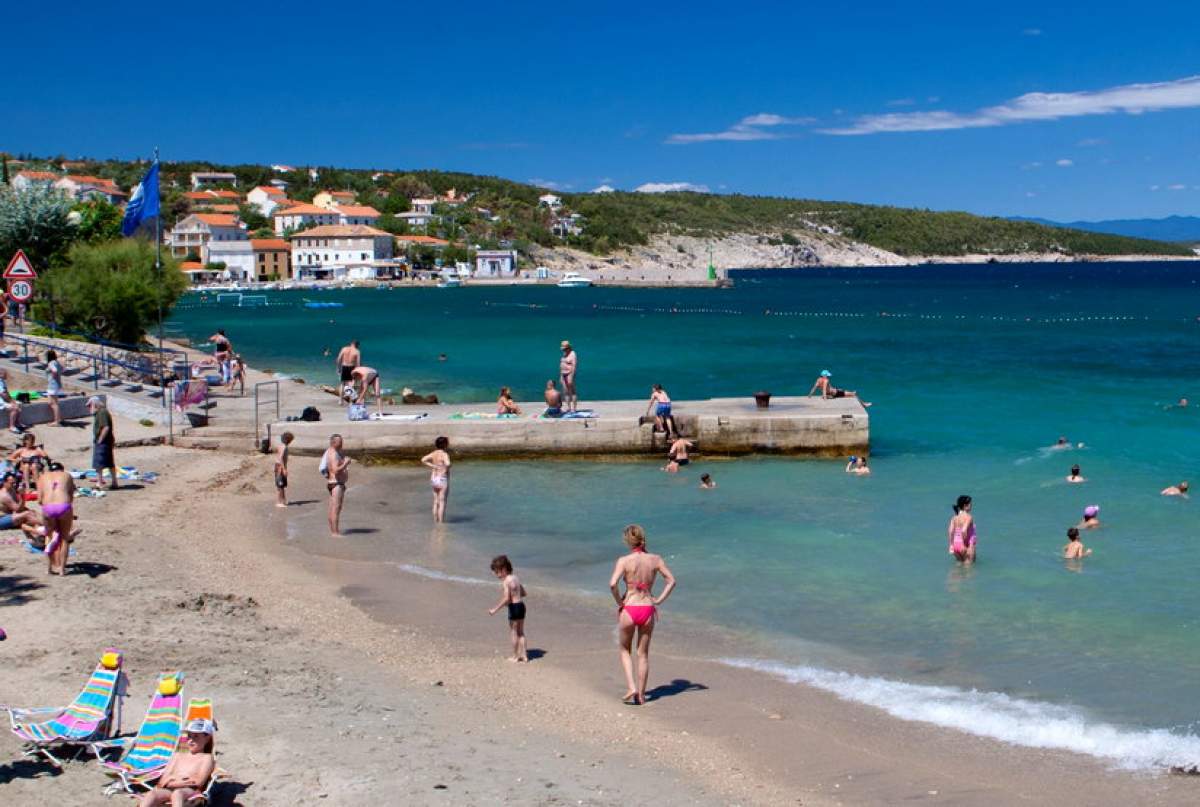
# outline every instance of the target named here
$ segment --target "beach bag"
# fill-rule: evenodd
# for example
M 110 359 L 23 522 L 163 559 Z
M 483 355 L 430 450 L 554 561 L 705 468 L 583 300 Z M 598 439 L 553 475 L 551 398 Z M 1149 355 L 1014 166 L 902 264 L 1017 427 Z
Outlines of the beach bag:
M 320 421 L 321 417 L 319 411 L 312 406 L 305 407 L 300 416 L 300 421 L 315 422 Z
M 348 420 L 353 421 L 364 421 L 368 419 L 367 408 L 365 404 L 350 404 L 347 413 Z
M 319 475 L 323 478 L 327 478 L 328 475 L 327 452 L 322 454 L 322 456 L 318 466 Z

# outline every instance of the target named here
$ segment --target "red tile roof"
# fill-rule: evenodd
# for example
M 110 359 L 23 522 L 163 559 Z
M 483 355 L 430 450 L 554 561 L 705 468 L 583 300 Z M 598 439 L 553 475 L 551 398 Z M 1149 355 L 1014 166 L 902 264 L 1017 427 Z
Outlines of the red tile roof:
M 318 215 L 337 216 L 336 211 L 306 203 L 300 203 L 283 210 L 277 210 L 273 212 L 273 216 L 304 215 Z
M 239 210 L 239 206 L 234 204 L 213 204 L 205 207 L 205 211 L 216 213 L 225 213 L 236 214 Z
M 58 179 L 59 175 L 53 172 L 28 170 L 23 170 L 18 172 L 17 176 L 26 178 L 32 180 L 48 180 L 52 181 Z
M 273 186 L 258 186 L 253 190 L 259 190 L 273 196 L 286 196 L 285 192 L 281 189 Z
M 285 240 L 281 239 L 251 239 L 250 241 L 253 251 L 265 251 L 288 250 L 289 246 Z
M 202 263 L 191 261 L 180 262 L 179 268 L 184 272 L 193 272 L 204 271 L 204 267 Z
M 380 212 L 370 206 L 358 205 L 338 205 L 335 210 L 346 216 L 350 216 L 369 217 L 367 216 L 380 217 Z
M 194 217 L 211 226 L 228 227 L 238 227 L 238 222 L 235 216 L 227 214 L 198 213 L 194 214 Z
M 292 234 L 289 238 L 318 237 L 354 237 L 391 236 L 387 232 L 365 225 L 322 225 Z

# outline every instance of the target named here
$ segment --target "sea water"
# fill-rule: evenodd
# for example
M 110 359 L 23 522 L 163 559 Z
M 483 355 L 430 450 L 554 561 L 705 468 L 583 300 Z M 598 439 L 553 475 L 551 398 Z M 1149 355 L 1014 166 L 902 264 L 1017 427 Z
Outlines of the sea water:
M 189 295 L 171 321 L 177 332 L 201 339 L 222 326 L 251 365 L 333 383 L 332 355 L 353 336 L 389 388 L 407 386 L 450 402 L 490 401 L 504 384 L 533 410 L 546 380 L 555 376 L 561 338 L 577 346 L 581 401 L 648 397 L 650 384 L 662 383 L 674 398 L 806 393 L 820 369 L 871 403 L 871 477 L 847 476 L 842 461 L 773 458 L 701 459 L 679 475 L 662 474 L 659 462 L 466 462 L 457 467 L 448 533 L 464 551 L 433 553 L 410 571 L 486 580 L 468 558 L 506 551 L 521 567 L 571 590 L 604 592 L 625 523 L 641 522 L 682 582 L 664 614 L 684 614 L 753 636 L 762 653 L 726 661 L 867 703 L 896 714 L 1028 745 L 1067 748 L 1133 766 L 1200 765 L 1200 501 L 1159 496 L 1162 488 L 1198 474 L 1200 409 L 1171 407 L 1181 397 L 1200 398 L 1200 263 L 1125 263 L 837 269 L 742 274 L 733 289 L 649 289 L 493 287 L 273 293 L 266 308 L 240 309 Z M 962 492 L 974 496 L 980 560 L 973 568 L 955 564 L 945 551 L 950 505 Z M 1100 505 L 1103 528 L 1082 534 L 1094 555 L 1071 565 L 1060 558 L 1066 532 L 1088 504 Z M 422 489 L 413 493 L 404 518 L 426 519 Z M 301 298 L 345 302 L 343 309 L 305 309 Z M 1088 482 L 1072 486 L 1063 479 L 1075 462 Z M 697 476 L 711 472 L 719 488 L 700 491 Z M 1083 448 L 1048 450 L 1061 434 Z

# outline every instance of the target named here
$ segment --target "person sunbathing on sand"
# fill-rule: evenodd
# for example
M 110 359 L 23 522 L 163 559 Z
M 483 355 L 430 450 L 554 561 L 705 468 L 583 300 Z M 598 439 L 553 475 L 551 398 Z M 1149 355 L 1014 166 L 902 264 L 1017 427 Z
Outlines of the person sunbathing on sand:
M 1085 548 L 1084 544 L 1080 540 L 1080 533 L 1077 528 L 1073 527 L 1067 530 L 1068 543 L 1063 547 L 1063 558 L 1069 560 L 1082 558 L 1091 554 L 1093 550 Z
M 634 524 L 626 527 L 622 536 L 631 552 L 617 559 L 610 581 L 610 590 L 618 606 L 618 623 L 620 659 L 628 690 L 622 699 L 627 705 L 644 705 L 648 679 L 650 644 L 657 618 L 657 607 L 666 601 L 676 586 L 676 580 L 661 556 L 646 552 L 646 537 L 642 526 Z M 652 588 L 659 573 L 667 582 L 659 597 L 652 596 Z M 636 635 L 638 668 L 636 685 L 634 678 L 632 646 Z M 622 580 L 625 584 L 624 594 L 619 590 Z
M 36 529 L 42 525 L 42 521 L 39 515 L 35 512 L 26 508 L 23 496 L 17 486 L 17 476 L 14 472 L 8 471 L 0 479 L 0 530 L 19 528 L 32 537 L 36 535 Z
M 203 792 L 215 769 L 215 760 L 212 752 L 214 727 L 211 721 L 204 719 L 196 719 L 187 724 L 183 741 L 188 753 L 175 753 L 159 778 L 154 788 L 140 798 L 137 807 L 158 807 L 163 804 L 172 807 L 183 807 Z

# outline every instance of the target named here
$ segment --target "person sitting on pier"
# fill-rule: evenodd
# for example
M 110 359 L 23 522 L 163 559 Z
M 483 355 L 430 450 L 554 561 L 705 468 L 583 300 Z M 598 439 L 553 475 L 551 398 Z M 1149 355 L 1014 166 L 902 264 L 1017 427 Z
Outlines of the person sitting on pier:
M 11 395 L 7 386 L 7 371 L 0 367 L 0 411 L 7 411 L 9 415 L 9 430 L 15 434 L 20 434 L 20 417 L 21 405 Z
M 501 416 L 509 415 L 518 416 L 523 412 L 513 398 L 509 387 L 506 386 L 501 388 L 497 404 L 497 414 Z
M 562 416 L 562 394 L 558 391 L 556 383 L 553 379 L 547 381 L 544 396 L 547 407 L 543 415 L 545 417 L 557 418 Z
M 857 392 L 846 390 L 835 387 L 831 384 L 831 372 L 828 370 L 822 370 L 808 394 L 809 397 L 819 392 L 822 399 L 829 399 L 849 397 L 857 397 Z

